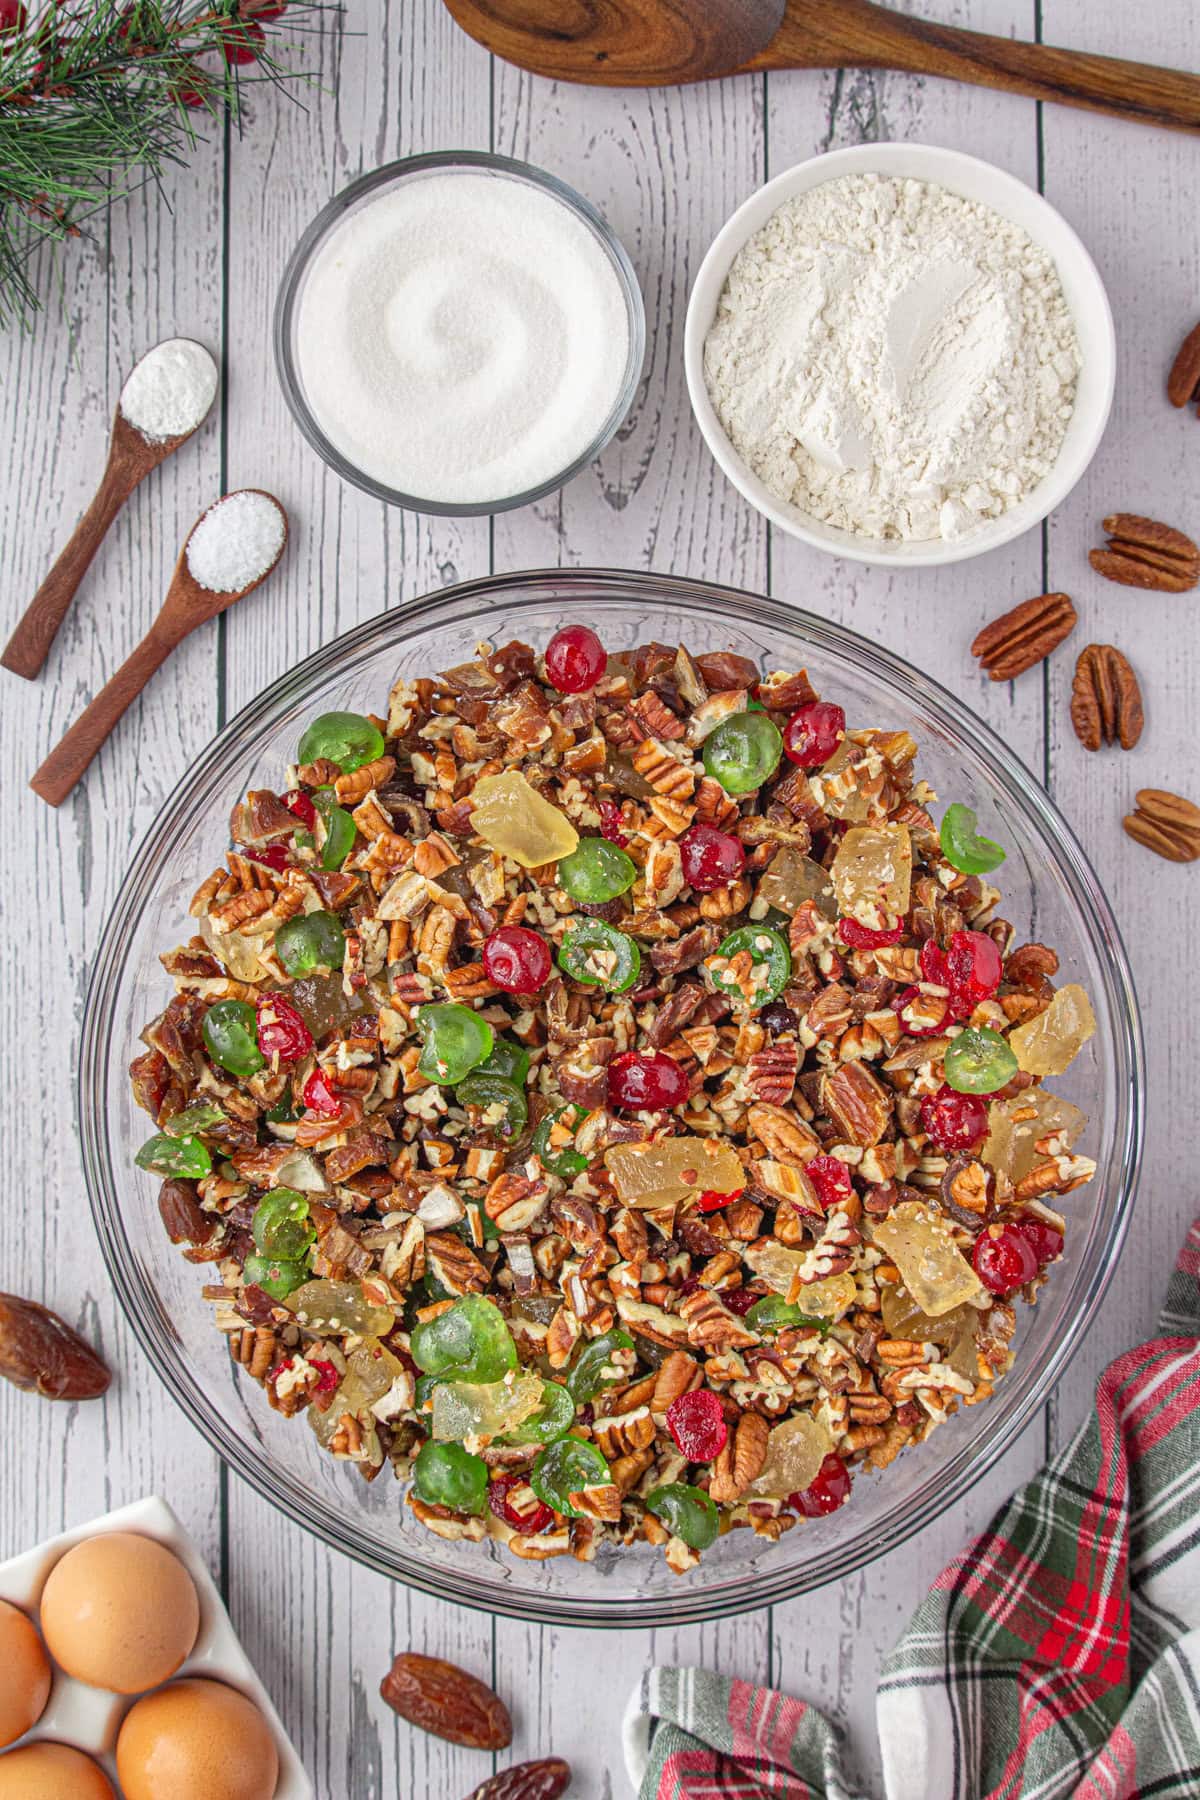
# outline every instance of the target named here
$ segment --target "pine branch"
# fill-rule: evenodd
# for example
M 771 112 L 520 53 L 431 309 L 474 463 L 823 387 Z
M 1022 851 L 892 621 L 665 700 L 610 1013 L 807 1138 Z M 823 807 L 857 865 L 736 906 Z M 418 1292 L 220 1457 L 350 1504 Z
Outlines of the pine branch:
M 0 0 L 0 326 L 29 322 L 40 304 L 29 264 L 41 245 L 79 235 L 93 215 L 148 182 L 160 183 L 170 164 L 183 165 L 202 139 L 197 120 L 240 116 L 242 89 L 251 82 L 286 83 L 309 79 L 306 71 L 289 64 L 296 47 L 287 40 L 333 9 L 319 0 L 290 0 L 285 13 L 278 0 L 72 0 L 51 3 L 32 18 L 18 0 Z M 275 41 L 281 41 L 288 63 L 276 60 Z

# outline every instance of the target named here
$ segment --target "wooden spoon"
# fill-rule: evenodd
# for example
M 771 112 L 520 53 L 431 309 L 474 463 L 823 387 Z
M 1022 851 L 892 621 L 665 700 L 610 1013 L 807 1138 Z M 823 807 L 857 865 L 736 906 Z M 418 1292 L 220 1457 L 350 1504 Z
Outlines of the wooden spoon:
M 57 806 L 69 795 L 121 717 L 168 655 L 198 626 L 221 613 L 256 589 L 271 573 L 285 550 L 289 531 L 286 511 L 274 496 L 257 489 L 239 491 L 260 494 L 277 506 L 283 519 L 283 539 L 271 565 L 255 579 L 239 590 L 218 592 L 202 587 L 191 574 L 186 555 L 193 533 L 211 508 L 192 526 L 179 557 L 161 609 L 144 639 L 72 726 L 29 781 L 32 789 L 51 805 Z
M 655 86 L 691 82 L 754 69 L 876 67 L 955 79 L 1185 131 L 1200 132 L 1200 75 L 970 32 L 908 17 L 866 0 L 444 0 L 456 23 L 491 51 L 525 69 L 552 79 L 612 86 Z
M 95 496 L 22 617 L 0 659 L 0 666 L 31 680 L 42 670 L 60 625 L 87 570 L 114 519 L 143 478 L 178 449 L 198 430 L 211 410 L 212 401 L 192 431 L 156 442 L 148 439 L 125 418 L 119 407 L 115 413 L 107 463 Z

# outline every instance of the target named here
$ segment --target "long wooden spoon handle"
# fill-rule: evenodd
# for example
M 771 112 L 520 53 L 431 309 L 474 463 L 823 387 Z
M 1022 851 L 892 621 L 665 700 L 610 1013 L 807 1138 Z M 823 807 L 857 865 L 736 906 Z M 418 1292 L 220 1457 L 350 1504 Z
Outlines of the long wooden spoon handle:
M 174 647 L 179 639 L 153 628 L 75 722 L 30 780 L 30 787 L 52 806 L 58 806 L 71 792 L 121 717 Z
M 124 459 L 109 461 L 95 496 L 19 622 L 0 660 L 1 666 L 30 680 L 42 670 L 53 641 L 78 587 L 111 524 L 145 471 Z
M 962 30 L 895 13 L 868 0 L 842 0 L 837 6 L 802 6 L 789 12 L 776 38 L 750 67 L 831 66 L 881 67 L 953 79 L 1188 132 L 1200 132 L 1200 75 Z

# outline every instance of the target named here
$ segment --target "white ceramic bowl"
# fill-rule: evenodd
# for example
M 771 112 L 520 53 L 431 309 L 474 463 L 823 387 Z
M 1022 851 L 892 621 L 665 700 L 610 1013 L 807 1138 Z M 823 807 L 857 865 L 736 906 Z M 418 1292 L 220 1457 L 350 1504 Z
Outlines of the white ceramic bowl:
M 1102 279 L 1079 237 L 1054 208 L 1026 184 L 1000 168 L 963 153 L 927 145 L 884 142 L 840 150 L 805 161 L 776 176 L 735 211 L 714 240 L 699 269 L 689 301 L 684 340 L 685 369 L 692 407 L 709 449 L 730 481 L 772 523 L 796 538 L 841 557 L 900 568 L 946 564 L 970 558 L 1011 541 L 1046 517 L 1079 481 L 1097 449 L 1109 416 L 1115 380 L 1115 337 L 1111 311 Z M 1023 503 L 959 540 L 884 541 L 856 536 L 821 522 L 776 497 L 743 461 L 729 440 L 708 395 L 703 366 L 704 345 L 730 268 L 740 249 L 782 204 L 839 176 L 868 173 L 930 181 L 990 207 L 1025 230 L 1054 259 L 1079 338 L 1082 360 L 1073 415 L 1053 469 Z

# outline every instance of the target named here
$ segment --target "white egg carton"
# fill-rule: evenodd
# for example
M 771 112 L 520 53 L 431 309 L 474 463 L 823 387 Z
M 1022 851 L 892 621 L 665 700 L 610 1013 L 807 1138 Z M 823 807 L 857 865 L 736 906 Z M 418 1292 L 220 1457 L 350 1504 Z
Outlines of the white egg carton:
M 273 1800 L 313 1800 L 314 1791 L 270 1698 L 240 1644 L 216 1586 L 194 1544 L 169 1505 L 153 1495 L 63 1533 L 0 1565 L 0 1597 L 25 1610 L 36 1622 L 42 1590 L 53 1566 L 75 1544 L 104 1532 L 133 1531 L 160 1541 L 180 1559 L 193 1579 L 199 1597 L 200 1621 L 196 1644 L 174 1677 L 211 1676 L 239 1690 L 257 1706 L 274 1734 L 279 1758 L 279 1773 Z M 121 1695 L 88 1686 L 53 1666 L 53 1681 L 47 1709 L 21 1743 L 48 1739 L 73 1745 L 96 1758 L 116 1786 L 115 1745 L 121 1722 L 138 1696 Z

